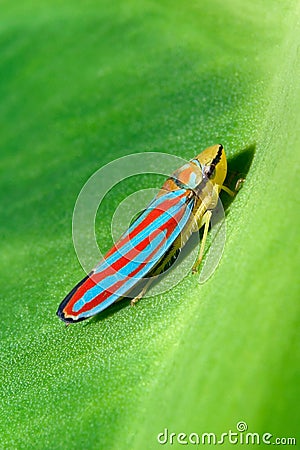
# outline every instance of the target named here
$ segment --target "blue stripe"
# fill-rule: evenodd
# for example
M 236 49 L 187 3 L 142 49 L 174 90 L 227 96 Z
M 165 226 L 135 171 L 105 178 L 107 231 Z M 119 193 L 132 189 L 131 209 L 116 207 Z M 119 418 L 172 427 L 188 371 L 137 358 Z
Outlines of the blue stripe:
M 141 265 L 140 261 L 136 261 L 133 259 L 126 264 L 122 269 L 122 271 L 115 272 L 113 275 L 106 276 L 103 280 L 99 281 L 98 284 L 91 288 L 74 304 L 73 308 L 74 312 L 78 312 L 85 304 L 92 300 L 98 295 L 102 293 L 103 291 L 108 290 L 116 283 L 122 281 Z M 123 293 L 127 291 L 142 278 L 141 272 L 148 272 L 147 263 L 139 272 L 139 276 L 130 277 L 126 282 L 126 290 L 122 289 L 122 286 L 110 296 L 107 300 L 111 300 L 111 296 L 120 297 L 120 289 Z M 153 245 L 155 245 L 157 249 L 156 254 L 159 250 L 160 243 L 164 241 L 165 233 L 161 232 L 148 247 L 150 247 L 151 252 L 146 248 L 143 252 L 145 259 L 150 255 L 153 250 Z M 148 263 L 151 265 L 155 264 L 161 256 L 155 257 L 153 254 L 153 259 Z M 144 252 L 147 252 L 147 255 L 144 255 Z
M 113 293 L 104 301 L 91 310 L 81 314 L 78 316 L 79 318 L 96 314 L 115 302 L 119 298 L 125 295 L 133 286 L 147 274 L 159 259 L 168 249 L 178 236 L 188 221 L 193 204 L 187 206 L 182 218 L 166 241 L 164 238 L 164 233 L 160 233 L 149 246 L 153 250 L 154 243 L 157 247 L 157 252 L 145 266 L 141 268 L 137 275 L 128 279 L 118 290 Z M 116 281 L 121 281 L 140 265 L 141 263 L 134 258 L 131 262 L 130 260 L 127 265 L 122 268 L 122 272 L 118 272 L 102 280 L 96 285 L 84 294 L 84 295 L 81 299 L 77 301 L 73 308 L 75 312 L 79 311 L 83 306 L 105 290 L 108 290 Z M 147 256 L 143 253 L 148 250 L 146 249 L 136 255 L 136 259 L 142 255 L 146 259 L 149 254 L 149 250 Z M 164 245 L 160 246 L 163 241 Z
M 176 198 L 181 196 L 185 194 L 187 190 L 183 189 L 179 189 L 175 191 L 170 191 L 159 197 L 158 198 L 154 198 L 151 202 L 147 207 L 141 216 L 133 222 L 126 232 L 122 235 L 122 239 L 124 237 L 140 224 L 145 218 L 149 212 L 149 210 L 155 209 L 167 200 Z
M 196 158 L 193 159 L 189 161 L 197 165 L 201 170 L 202 173 L 202 166 L 198 159 Z
M 185 194 L 187 190 L 183 189 L 177 189 L 179 190 L 167 192 L 166 194 L 162 195 L 159 197 L 154 199 L 147 207 L 141 216 L 136 219 L 128 229 L 122 236 L 121 239 L 125 237 L 137 227 L 145 218 L 149 213 L 150 211 L 148 210 L 152 210 L 157 208 L 163 203 L 167 200 L 173 199 L 181 196 Z
M 134 237 L 128 242 L 122 246 L 105 260 L 101 261 L 101 263 L 94 269 L 94 273 L 99 273 L 103 271 L 108 267 L 118 260 L 120 256 L 124 256 L 134 247 L 135 247 L 144 239 L 157 229 L 164 223 L 173 216 L 184 206 L 185 206 L 186 198 L 185 196 L 184 198 L 180 199 L 179 203 L 175 205 L 171 208 L 159 216 L 154 222 L 150 223 L 147 227 L 143 229 Z M 150 204 L 146 211 L 142 214 L 141 221 L 140 219 L 131 226 L 127 232 L 123 235 L 121 239 L 122 239 L 136 228 L 142 221 L 146 219 L 151 210 L 155 209 L 165 201 L 171 198 L 178 197 L 179 195 L 169 195 L 175 193 L 173 191 L 163 196 L 163 201 L 157 198 L 157 203 Z M 180 190 L 180 195 L 186 192 L 184 189 Z M 179 191 L 175 191 L 176 193 Z

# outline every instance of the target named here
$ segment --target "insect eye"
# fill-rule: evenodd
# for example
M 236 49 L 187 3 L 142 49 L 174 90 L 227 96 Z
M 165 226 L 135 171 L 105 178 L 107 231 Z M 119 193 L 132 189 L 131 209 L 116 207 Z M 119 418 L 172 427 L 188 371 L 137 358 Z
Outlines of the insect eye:
M 205 176 L 210 179 L 214 178 L 216 173 L 216 169 L 214 164 L 210 164 L 212 165 L 205 166 L 203 171 Z

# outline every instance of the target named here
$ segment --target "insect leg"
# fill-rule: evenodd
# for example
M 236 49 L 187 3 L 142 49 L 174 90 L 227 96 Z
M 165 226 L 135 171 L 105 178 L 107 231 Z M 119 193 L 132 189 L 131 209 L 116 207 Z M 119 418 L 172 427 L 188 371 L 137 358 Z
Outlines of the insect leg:
M 196 273 L 202 260 L 204 252 L 208 231 L 210 221 L 212 214 L 212 213 L 209 209 L 204 215 L 201 220 L 199 226 L 199 230 L 204 224 L 204 230 L 199 253 L 198 257 L 192 268 L 192 273 Z
M 133 306 L 144 296 L 150 284 L 153 280 L 154 279 L 149 279 L 148 281 L 143 288 L 139 294 L 131 300 L 130 305 Z
M 223 185 L 220 188 L 226 192 L 232 197 L 236 195 L 236 194 L 240 189 L 242 185 L 245 180 L 244 178 L 241 178 L 237 180 L 234 191 L 233 191 L 227 187 Z

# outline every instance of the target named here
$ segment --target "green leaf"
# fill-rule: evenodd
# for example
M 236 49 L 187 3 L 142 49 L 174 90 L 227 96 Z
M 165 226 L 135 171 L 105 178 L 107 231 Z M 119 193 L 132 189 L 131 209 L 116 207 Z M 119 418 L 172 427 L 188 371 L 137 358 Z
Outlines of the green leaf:
M 177 434 L 235 432 L 238 421 L 246 421 L 249 432 L 297 438 L 299 419 L 299 263 L 297 194 L 299 163 L 299 3 L 295 1 L 218 1 L 107 2 L 35 1 L 11 2 L 1 1 L 0 49 L 1 191 L 1 287 L 2 309 L 0 368 L 1 378 L 0 447 L 7 449 L 122 449 L 161 448 L 156 436 L 165 430 L 176 433 L 173 447 L 178 447 Z M 229 159 L 229 169 L 247 173 L 245 185 L 226 211 L 227 239 L 224 254 L 216 273 L 203 286 L 190 274 L 168 293 L 141 300 L 133 309 L 125 301 L 95 319 L 65 328 L 54 314 L 62 298 L 84 275 L 72 246 L 71 225 L 74 203 L 84 183 L 99 167 L 126 154 L 149 151 L 162 151 L 189 159 L 209 145 L 222 142 Z M 98 237 L 108 248 L 110 218 L 123 195 L 116 193 L 106 204 Z M 249 170 L 238 164 L 246 153 L 254 156 Z M 134 178 L 127 181 L 130 191 L 139 189 Z

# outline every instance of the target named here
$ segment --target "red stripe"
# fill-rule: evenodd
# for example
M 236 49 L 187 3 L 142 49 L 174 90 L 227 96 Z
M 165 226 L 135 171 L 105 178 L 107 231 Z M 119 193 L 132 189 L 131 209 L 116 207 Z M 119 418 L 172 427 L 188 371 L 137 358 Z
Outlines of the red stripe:
M 155 238 L 161 231 L 167 231 L 166 238 L 167 239 L 176 227 L 184 212 L 183 208 L 174 216 L 160 226 L 152 235 L 147 237 L 134 247 L 131 248 L 126 255 L 123 255 L 116 261 L 100 273 L 94 274 L 83 283 L 74 294 L 64 309 L 64 312 L 68 315 L 76 316 L 83 312 L 90 310 L 105 300 L 114 292 L 122 286 L 127 280 L 131 278 L 143 268 L 149 261 L 153 255 L 157 252 L 157 248 L 155 248 L 145 261 L 140 264 L 131 274 L 118 281 L 109 288 L 84 305 L 82 309 L 76 313 L 72 310 L 75 303 L 90 289 L 97 285 L 97 283 L 106 277 L 114 274 L 127 264 L 139 253 L 149 245 L 149 241 Z M 127 242 L 145 227 L 144 223 L 147 222 L 151 223 L 155 219 L 151 217 L 151 213 L 154 212 L 154 217 L 156 218 L 166 211 L 156 208 L 158 209 L 151 210 L 142 223 L 120 242 L 115 245 L 105 256 L 104 258 L 106 258 L 118 249 L 118 245 L 122 242 L 122 246 Z M 174 203 L 173 198 L 172 200 L 163 203 Z M 177 204 L 178 199 L 175 199 Z M 169 208 L 173 205 L 167 207 Z
M 92 309 L 101 303 L 108 298 L 112 294 L 115 292 L 130 279 L 136 275 L 151 259 L 157 251 L 156 247 L 151 254 L 147 258 L 144 262 L 140 264 L 137 268 L 128 275 L 122 279 L 113 284 L 109 289 L 104 291 L 82 307 L 81 310 L 76 313 L 71 312 L 74 315 L 78 315 L 84 312 L 88 311 Z M 175 226 L 177 226 L 178 222 L 175 217 L 171 217 L 167 223 L 161 225 L 161 227 L 165 226 L 167 231 L 166 235 L 165 240 L 169 237 Z M 159 233 L 164 231 L 160 228 L 155 231 L 156 235 L 152 238 L 154 239 Z M 169 225 L 173 223 L 174 226 L 172 227 Z M 179 214 L 177 212 L 177 217 Z
M 179 197 L 172 199 L 166 200 L 159 205 L 159 207 L 150 210 L 148 214 L 139 225 L 132 230 L 129 234 L 115 244 L 112 248 L 105 256 L 105 258 L 112 255 L 117 249 L 119 249 L 134 237 L 141 231 L 154 221 L 173 206 L 177 204 L 180 199 L 187 195 L 184 193 Z

